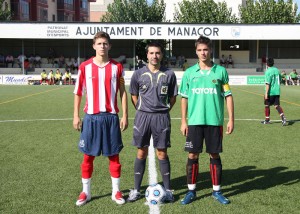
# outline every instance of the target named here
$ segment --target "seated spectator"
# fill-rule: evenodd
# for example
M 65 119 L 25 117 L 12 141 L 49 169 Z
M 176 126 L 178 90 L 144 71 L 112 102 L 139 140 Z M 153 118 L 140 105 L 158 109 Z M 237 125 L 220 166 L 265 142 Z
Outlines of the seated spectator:
M 226 61 L 227 67 L 227 69 L 229 65 L 231 65 L 233 69 L 234 67 L 234 62 L 232 56 L 233 55 L 229 55 L 229 56 Z
M 170 65 L 174 67 L 175 67 L 176 63 L 176 56 L 172 56 L 170 59 Z
M 59 65 L 57 60 L 54 60 L 54 62 L 52 66 L 54 68 L 59 68 Z
M 292 85 L 299 85 L 299 81 L 297 71 L 296 73 L 296 69 L 292 69 L 294 70 L 288 75 L 290 76 Z
M 48 82 L 47 78 L 47 74 L 45 69 L 44 69 L 41 74 L 41 79 L 40 84 L 46 84 Z
M 61 54 L 58 60 L 58 64 L 59 68 L 63 68 L 65 64 L 65 59 L 63 55 Z
M 180 68 L 182 68 L 184 63 L 185 63 L 185 57 L 182 55 L 181 54 L 178 58 L 178 64 Z
M 54 49 L 50 47 L 48 53 L 48 64 L 53 64 L 54 63 L 55 53 Z
M 226 64 L 226 60 L 224 55 L 222 55 L 220 59 L 220 65 L 226 67 L 227 67 Z
M 73 69 L 73 74 L 75 70 L 76 72 L 78 69 L 78 63 L 76 59 L 74 59 L 72 67 Z
M 56 84 L 60 83 L 61 84 L 62 84 L 61 80 L 62 82 L 62 75 L 59 69 L 57 69 L 54 77 L 55 83 Z
M 29 58 L 28 58 L 30 65 L 30 67 L 32 67 L 36 64 L 34 63 L 35 61 L 35 56 L 32 54 L 31 53 Z
M 26 76 L 30 68 L 30 63 L 28 59 L 25 59 L 24 62 L 24 69 Z
M 71 57 L 69 57 L 68 60 L 67 59 L 65 65 L 66 63 L 66 68 L 65 66 L 66 70 L 73 70 L 73 61 Z
M 280 75 L 281 75 L 281 84 L 286 85 L 287 85 L 287 76 L 285 71 L 283 70 Z
M 71 85 L 71 72 L 70 74 L 69 70 L 66 70 L 65 74 L 63 75 L 63 79 L 64 85 L 68 85 L 66 84 Z
M 8 67 L 8 64 L 12 64 L 12 66 L 11 66 L 13 69 L 14 65 L 14 57 L 10 54 L 9 53 L 6 57 L 6 67 Z
M 0 66 L 1 66 L 5 67 L 6 63 L 5 62 L 5 57 L 1 52 L 0 54 Z
M 183 71 L 185 71 L 189 66 L 187 62 L 187 61 L 186 59 L 182 67 Z
M 24 60 L 28 58 L 23 54 L 20 54 L 17 58 L 19 67 L 22 68 Z
M 50 70 L 49 74 L 48 75 L 48 81 L 49 85 L 53 85 L 54 83 L 54 77 L 53 70 Z
M 37 64 L 41 69 L 41 58 L 39 54 L 36 54 L 34 62 L 34 66 L 37 67 Z

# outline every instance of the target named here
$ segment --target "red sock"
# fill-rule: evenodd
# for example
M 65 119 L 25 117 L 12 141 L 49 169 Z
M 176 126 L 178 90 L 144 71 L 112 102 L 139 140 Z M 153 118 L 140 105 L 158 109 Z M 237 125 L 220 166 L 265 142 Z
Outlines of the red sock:
M 121 175 L 121 165 L 119 161 L 119 156 L 118 154 L 116 155 L 107 157 L 109 158 L 109 169 L 111 176 L 111 177 L 115 178 L 119 178 Z
M 92 177 L 93 169 L 93 162 L 95 158 L 94 156 L 91 156 L 84 154 L 84 158 L 82 164 L 81 163 L 82 178 L 83 178 L 87 179 Z

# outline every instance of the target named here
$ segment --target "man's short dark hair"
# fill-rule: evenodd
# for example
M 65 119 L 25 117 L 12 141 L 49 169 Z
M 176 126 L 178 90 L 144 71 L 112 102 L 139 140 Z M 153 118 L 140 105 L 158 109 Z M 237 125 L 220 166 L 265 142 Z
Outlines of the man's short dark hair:
M 267 65 L 270 67 L 272 67 L 274 64 L 274 59 L 271 57 L 269 57 L 267 61 Z
M 197 48 L 197 45 L 200 44 L 206 44 L 211 50 L 212 46 L 212 43 L 210 39 L 209 38 L 202 35 L 195 41 L 195 48 Z
M 145 49 L 146 51 L 146 53 L 148 53 L 149 47 L 156 47 L 160 48 L 162 55 L 164 53 L 164 49 L 161 43 L 157 41 L 150 41 L 152 42 L 148 43 Z
M 111 40 L 109 34 L 105 32 L 101 31 L 100 31 L 96 33 L 93 39 L 93 44 L 95 44 L 96 40 L 99 38 L 106 38 L 109 44 L 111 44 Z

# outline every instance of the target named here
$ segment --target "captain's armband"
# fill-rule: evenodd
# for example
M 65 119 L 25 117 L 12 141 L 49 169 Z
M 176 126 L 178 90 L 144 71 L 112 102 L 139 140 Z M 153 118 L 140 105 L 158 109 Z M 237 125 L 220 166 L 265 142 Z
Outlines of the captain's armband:
M 224 84 L 223 87 L 224 97 L 231 95 L 232 95 L 230 87 L 228 83 Z

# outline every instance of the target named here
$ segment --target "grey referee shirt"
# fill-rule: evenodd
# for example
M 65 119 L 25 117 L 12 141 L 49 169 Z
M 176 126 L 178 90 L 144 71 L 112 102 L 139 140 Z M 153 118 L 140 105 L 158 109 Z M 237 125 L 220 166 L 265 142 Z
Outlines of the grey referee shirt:
M 170 97 L 177 96 L 178 90 L 176 77 L 174 72 L 167 68 L 161 67 L 157 73 L 153 73 L 149 70 L 147 66 L 144 67 L 135 71 L 131 79 L 130 86 L 129 90 L 130 94 L 138 96 L 138 101 L 135 109 L 146 112 L 160 112 L 167 111 L 170 107 Z

